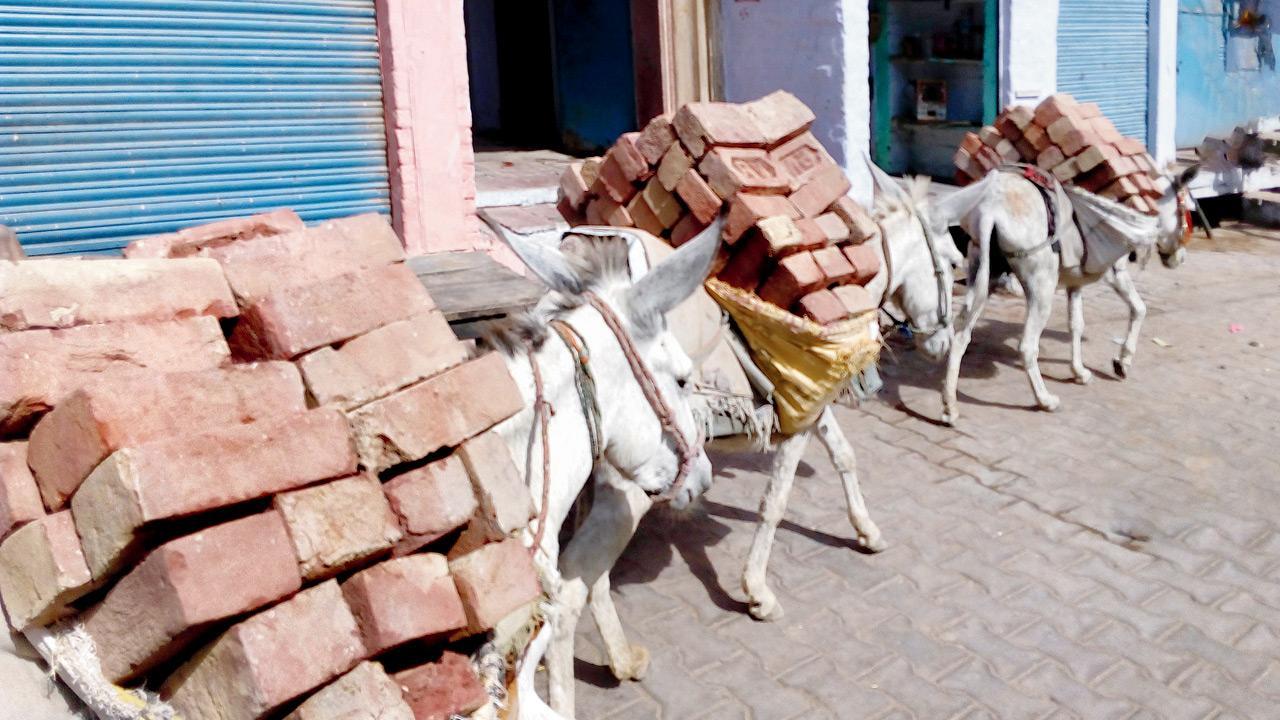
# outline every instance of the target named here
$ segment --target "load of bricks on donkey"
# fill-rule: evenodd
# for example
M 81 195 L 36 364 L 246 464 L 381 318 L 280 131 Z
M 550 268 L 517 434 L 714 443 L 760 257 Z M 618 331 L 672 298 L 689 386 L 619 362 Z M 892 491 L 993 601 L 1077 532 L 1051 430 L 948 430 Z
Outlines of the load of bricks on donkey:
M 0 593 L 9 625 L 35 641 L 65 671 L 89 645 L 97 668 L 77 676 L 82 686 L 153 688 L 184 718 L 336 717 L 350 704 L 403 720 L 471 713 L 489 699 L 468 657 L 499 619 L 537 599 L 541 591 L 528 551 L 517 537 L 532 517 L 533 503 L 505 442 L 489 429 L 522 409 L 524 400 L 499 355 L 476 355 L 454 333 L 404 259 L 402 245 L 383 217 L 367 214 L 306 228 L 293 212 L 279 211 L 134 242 L 125 259 L 0 261 Z M 134 690 L 137 703 L 158 701 Z

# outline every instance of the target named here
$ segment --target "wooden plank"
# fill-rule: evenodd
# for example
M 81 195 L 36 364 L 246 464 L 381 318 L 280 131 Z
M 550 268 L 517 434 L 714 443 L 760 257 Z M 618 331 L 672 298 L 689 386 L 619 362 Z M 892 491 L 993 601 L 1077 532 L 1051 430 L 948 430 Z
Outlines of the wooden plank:
M 431 295 L 447 319 L 452 323 L 487 318 L 497 318 L 527 309 L 537 302 L 545 290 L 540 284 L 517 274 L 481 252 L 463 252 L 459 253 L 442 253 L 410 258 L 407 262 Z

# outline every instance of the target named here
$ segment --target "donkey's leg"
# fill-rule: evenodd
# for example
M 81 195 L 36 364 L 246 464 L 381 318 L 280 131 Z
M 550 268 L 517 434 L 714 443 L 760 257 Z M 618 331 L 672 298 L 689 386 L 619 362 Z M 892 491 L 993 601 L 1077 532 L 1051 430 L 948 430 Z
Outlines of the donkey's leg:
M 968 279 L 964 302 L 956 322 L 954 335 L 948 354 L 942 397 L 942 422 L 952 426 L 959 420 L 957 389 L 961 362 L 971 339 L 972 332 L 984 308 L 989 292 L 990 241 L 994 229 L 991 221 L 983 220 L 979 232 L 979 242 L 971 245 L 968 262 Z
M 1082 338 L 1084 327 L 1082 295 L 1082 288 L 1067 288 L 1068 309 L 1071 338 L 1071 366 L 1076 382 L 1080 384 L 1088 384 L 1092 379 L 1092 373 L 1084 364 L 1082 356 Z
M 1038 364 L 1040 339 L 1051 314 L 1053 294 L 1057 285 L 1057 264 L 1055 255 L 1052 263 L 1036 262 L 1040 259 L 1033 256 L 1022 261 L 1032 267 L 1023 266 L 1024 272 L 1020 274 L 1027 300 L 1027 314 L 1020 343 L 1020 350 L 1025 371 L 1040 409 L 1051 411 L 1056 410 L 1060 403 L 1059 398 L 1049 392 L 1044 383 Z
M 863 548 L 872 552 L 879 552 L 887 549 L 888 545 L 882 538 L 880 530 L 870 516 L 860 489 L 857 473 L 856 457 L 854 451 L 836 420 L 832 409 L 829 405 L 821 414 L 817 422 L 818 436 L 826 448 L 841 479 L 847 502 L 850 520 L 857 534 L 857 542 Z
M 601 537 L 610 546 L 597 548 L 594 552 L 611 557 L 607 567 L 612 567 L 633 536 L 640 520 L 652 506 L 652 500 L 634 484 L 627 483 L 624 490 L 611 485 L 597 484 L 595 499 L 586 523 L 612 527 L 612 531 L 604 530 L 598 533 L 593 530 L 585 537 Z M 640 680 L 647 672 L 650 657 L 646 647 L 629 644 L 611 596 L 609 571 L 603 571 L 591 586 L 589 599 L 591 611 L 604 642 L 611 671 L 618 680 Z
M 784 614 L 773 592 L 768 588 L 766 577 L 769 557 L 777 527 L 783 517 L 799 461 L 809 441 L 810 431 L 803 431 L 782 441 L 775 450 L 772 475 L 760 506 L 761 518 L 755 533 L 743 577 L 743 589 L 748 598 L 751 615 L 759 620 L 777 620 Z
M 1113 360 L 1113 368 L 1117 376 L 1121 378 L 1128 377 L 1142 324 L 1146 314 L 1146 306 L 1137 291 L 1131 276 L 1127 269 L 1127 262 L 1123 259 L 1105 274 L 1107 281 L 1115 291 L 1129 306 L 1130 314 L 1128 332 L 1117 359 Z

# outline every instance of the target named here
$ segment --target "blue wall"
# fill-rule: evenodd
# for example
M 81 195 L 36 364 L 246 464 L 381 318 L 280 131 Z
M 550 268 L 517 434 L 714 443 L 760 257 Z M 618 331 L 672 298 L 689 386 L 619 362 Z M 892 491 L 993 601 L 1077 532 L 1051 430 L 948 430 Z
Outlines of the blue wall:
M 561 135 L 563 143 L 572 150 L 589 151 L 610 146 L 620 134 L 636 129 L 635 85 L 629 1 L 625 0 L 553 0 L 553 13 Z
M 1233 32 L 1223 5 L 1234 7 L 1238 3 L 1221 0 L 1180 0 L 1178 22 L 1177 122 L 1174 140 L 1179 148 L 1198 146 L 1205 136 L 1229 134 L 1233 128 L 1253 118 L 1280 114 L 1280 77 L 1273 54 L 1256 62 L 1256 69 L 1235 69 L 1229 64 L 1228 51 L 1251 62 L 1258 48 L 1273 48 L 1280 40 L 1280 0 L 1257 0 L 1258 9 L 1273 19 L 1270 31 L 1257 38 Z

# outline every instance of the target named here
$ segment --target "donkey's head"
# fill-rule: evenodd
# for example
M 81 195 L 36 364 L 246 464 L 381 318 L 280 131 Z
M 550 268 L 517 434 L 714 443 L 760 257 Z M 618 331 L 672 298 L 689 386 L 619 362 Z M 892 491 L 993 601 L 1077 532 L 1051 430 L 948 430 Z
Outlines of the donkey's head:
M 952 337 L 951 287 L 953 283 L 953 271 L 963 263 L 963 258 L 950 237 L 947 218 L 934 218 L 928 195 L 928 180 L 917 178 L 904 187 L 868 159 L 876 190 L 875 213 L 885 237 L 889 283 L 885 291 L 889 299 L 905 312 L 918 349 L 935 362 L 947 355 Z
M 1191 166 L 1178 175 L 1170 177 L 1169 188 L 1157 202 L 1158 216 L 1158 233 L 1156 247 L 1164 265 L 1169 268 L 1177 268 L 1187 256 L 1185 247 L 1190 238 L 1193 226 L 1190 214 L 1194 206 L 1188 187 L 1201 168 L 1197 164 Z
M 687 505 L 710 485 L 713 470 L 701 446 L 702 432 L 690 409 L 692 362 L 667 328 L 666 313 L 688 298 L 704 281 L 720 241 L 721 222 L 715 223 L 636 281 L 631 280 L 627 239 L 610 233 L 576 234 L 572 253 L 512 236 L 505 238 L 526 264 L 553 292 L 541 303 L 546 319 L 560 321 L 578 335 L 585 346 L 599 418 L 601 456 L 623 476 L 652 495 L 671 493 L 678 478 L 679 487 L 670 498 L 677 507 Z

